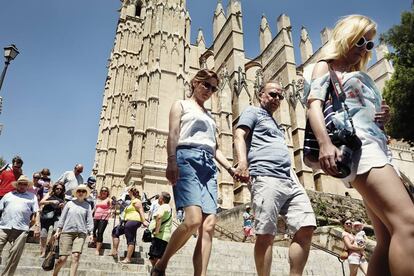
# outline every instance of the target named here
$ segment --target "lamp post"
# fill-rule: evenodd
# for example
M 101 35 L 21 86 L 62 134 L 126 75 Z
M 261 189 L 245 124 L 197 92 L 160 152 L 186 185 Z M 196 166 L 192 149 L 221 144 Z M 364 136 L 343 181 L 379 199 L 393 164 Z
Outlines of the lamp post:
M 5 64 L 4 68 L 0 77 L 0 92 L 1 90 L 1 89 L 6 72 L 9 64 L 10 64 L 11 60 L 14 60 L 15 58 L 19 53 L 19 52 L 15 45 L 13 44 L 11 44 L 11 45 L 4 48 L 4 56 L 6 60 L 5 59 Z

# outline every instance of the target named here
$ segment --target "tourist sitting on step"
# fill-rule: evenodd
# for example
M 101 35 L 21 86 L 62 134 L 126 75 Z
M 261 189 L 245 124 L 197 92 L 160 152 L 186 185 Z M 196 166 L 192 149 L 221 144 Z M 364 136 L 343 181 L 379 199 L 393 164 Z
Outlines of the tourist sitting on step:
M 131 199 L 130 203 L 124 210 L 121 216 L 121 220 L 119 224 L 113 229 L 112 234 L 112 249 L 109 255 L 118 258 L 119 237 L 122 235 L 125 235 L 127 242 L 127 255 L 120 263 L 126 264 L 131 263 L 131 259 L 135 249 L 137 230 L 141 225 L 148 226 L 148 224 L 145 219 L 145 216 L 142 204 L 140 198 L 140 194 L 137 188 L 133 186 L 128 189 L 128 194 Z
M 5 263 L 1 275 L 14 275 L 25 246 L 26 241 L 31 225 L 35 221 L 34 233 L 35 237 L 39 237 L 39 221 L 37 197 L 32 193 L 27 191 L 33 184 L 25 175 L 21 175 L 18 180 L 11 183 L 15 190 L 5 194 L 0 201 L 0 211 L 2 211 L 2 215 L 0 221 L 0 257 L 7 242 L 10 242 L 12 245 L 9 250 L 9 254 Z
M 216 136 L 217 131 L 215 122 L 211 114 L 204 105 L 218 89 L 219 79 L 215 72 L 205 69 L 197 72 L 195 76 L 191 81 L 191 94 L 189 99 L 177 101 L 171 107 L 169 118 L 169 131 L 167 143 L 167 151 L 168 155 L 166 177 L 173 186 L 176 209 L 184 208 L 185 216 L 184 222 L 180 224 L 174 232 L 161 259 L 156 263 L 150 275 L 155 276 L 163 275 L 170 259 L 188 240 L 198 229 L 199 233 L 193 257 L 194 275 L 206 275 L 216 221 L 217 199 L 217 170 L 214 158 L 231 174 L 233 173 L 232 166 L 226 158 L 218 148 Z
M 63 184 L 57 183 L 53 185 L 53 186 L 50 192 L 43 197 L 39 204 L 41 208 L 40 215 L 40 222 L 41 228 L 40 237 L 40 241 L 41 257 L 45 257 L 47 253 L 46 251 L 46 247 L 49 228 L 52 227 L 53 233 L 48 244 L 54 244 L 54 233 L 56 230 L 58 221 L 59 221 L 63 207 L 64 207 L 65 189 Z
M 95 253 L 96 255 L 100 255 L 103 241 L 103 236 L 109 220 L 111 214 L 111 210 L 112 206 L 110 196 L 109 198 L 110 193 L 108 187 L 102 187 L 97 197 L 96 202 L 95 208 L 93 212 L 94 217 L 94 221 L 93 236 L 96 248 Z
M 388 275 L 399 276 L 414 275 L 414 205 L 400 177 L 392 157 L 392 153 L 388 145 L 388 138 L 384 130 L 384 125 L 390 120 L 390 108 L 382 99 L 381 93 L 370 76 L 364 72 L 371 55 L 371 51 L 375 48 L 374 40 L 377 30 L 377 25 L 372 19 L 361 15 L 351 15 L 341 19 L 336 25 L 328 42 L 321 53 L 321 59 L 314 67 L 307 100 L 309 121 L 319 146 L 319 164 L 323 171 L 329 175 L 337 176 L 340 170 L 346 166 L 350 176 L 342 179 L 345 185 L 354 187 L 361 195 L 368 214 L 372 222 L 377 240 L 377 244 L 371 257 L 367 275 Z M 342 109 L 338 109 L 332 116 L 332 120 L 337 130 L 346 135 L 341 138 L 347 145 L 343 145 L 340 149 L 333 144 L 326 128 L 323 109 L 330 87 L 336 88 L 336 92 L 340 95 Z M 331 79 L 337 75 L 336 85 L 331 85 Z M 355 136 L 359 141 L 357 150 Z M 349 147 L 354 148 L 354 155 L 349 154 L 353 151 Z
M 164 253 L 168 243 L 171 237 L 172 227 L 172 209 L 169 204 L 171 197 L 168 192 L 162 192 L 158 197 L 158 206 L 157 210 L 153 214 L 153 218 L 149 224 L 148 229 L 152 232 L 153 236 L 150 248 L 148 253 L 150 261 L 153 267 L 157 261 L 162 257 Z
M 89 234 L 89 239 L 92 240 L 93 222 L 92 212 L 90 204 L 85 199 L 90 195 L 90 189 L 84 184 L 79 184 L 72 192 L 73 200 L 67 202 L 63 209 L 61 216 L 57 225 L 57 229 L 54 237 L 59 240 L 59 258 L 54 269 L 53 276 L 57 276 L 60 270 L 66 262 L 69 255 L 71 255 L 71 259 L 70 276 L 76 276 L 80 258 L 86 238 Z
M 234 145 L 236 150 L 238 163 L 235 176 L 239 181 L 247 182 L 251 188 L 253 211 L 255 217 L 254 224 L 256 238 L 254 254 L 257 272 L 259 276 L 269 276 L 271 271 L 273 242 L 277 231 L 277 219 L 279 214 L 284 216 L 290 232 L 294 235 L 289 250 L 290 276 L 302 275 L 309 253 L 313 231 L 316 226 L 316 221 L 310 201 L 303 187 L 294 177 L 291 167 L 290 153 L 285 141 L 285 132 L 283 128 L 275 119 L 273 115 L 280 106 L 284 92 L 279 82 L 269 81 L 260 87 L 258 93 L 260 106 L 248 106 L 240 116 L 235 133 Z
M 359 268 L 365 276 L 367 274 L 368 264 L 364 254 L 365 244 L 361 245 L 358 244 L 354 234 L 352 232 L 353 228 L 353 224 L 351 220 L 347 218 L 342 220 L 344 232 L 342 232 L 342 237 L 344 244 L 344 246 L 348 254 L 349 272 L 350 272 L 349 276 L 357 276 L 358 272 Z

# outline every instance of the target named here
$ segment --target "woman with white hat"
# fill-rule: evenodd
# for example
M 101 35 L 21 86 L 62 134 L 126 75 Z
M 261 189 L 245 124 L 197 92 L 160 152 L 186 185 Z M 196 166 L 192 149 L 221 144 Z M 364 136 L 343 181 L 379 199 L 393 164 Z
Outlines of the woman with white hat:
M 81 184 L 76 187 L 73 191 L 74 200 L 68 202 L 63 209 L 62 214 L 58 223 L 55 238 L 60 238 L 59 243 L 59 258 L 56 264 L 53 275 L 57 276 L 60 270 L 64 265 L 69 255 L 71 254 L 72 258 L 70 273 L 71 276 L 76 275 L 77 270 L 84 243 L 87 235 L 89 235 L 91 240 L 93 239 L 91 235 L 93 228 L 93 222 L 91 206 L 85 199 L 89 196 L 90 190 L 87 185 Z

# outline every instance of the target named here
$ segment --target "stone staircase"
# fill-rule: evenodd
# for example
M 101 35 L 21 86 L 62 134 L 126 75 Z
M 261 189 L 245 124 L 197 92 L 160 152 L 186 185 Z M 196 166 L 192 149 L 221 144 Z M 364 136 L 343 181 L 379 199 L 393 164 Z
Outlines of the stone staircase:
M 133 260 L 135 264 L 130 264 L 126 265 L 119 263 L 110 256 L 106 256 L 109 252 L 110 245 L 106 244 L 103 256 L 95 256 L 95 248 L 85 248 L 81 258 L 78 273 L 79 276 L 87 275 L 89 276 L 130 275 L 149 275 L 150 264 L 147 258 L 147 253 L 149 249 L 149 244 L 143 243 L 139 240 Z M 213 247 L 209 265 L 208 274 L 210 276 L 226 275 L 227 276 L 252 276 L 256 275 L 253 255 L 253 244 L 219 240 L 215 238 L 213 242 Z M 335 276 L 343 276 L 341 265 L 337 258 L 320 250 L 311 250 L 308 262 L 306 266 L 304 275 Z M 18 276 L 37 276 L 52 275 L 52 273 L 43 271 L 40 267 L 43 259 L 39 258 L 39 244 L 27 243 L 15 275 Z M 196 239 L 191 237 L 189 241 L 171 260 L 167 271 L 167 275 L 181 276 L 189 276 L 193 275 L 192 261 L 192 255 Z M 289 270 L 288 259 L 288 248 L 284 247 L 275 246 L 273 253 L 272 275 L 288 275 Z M 121 239 L 120 248 L 121 261 L 125 253 L 126 243 L 124 239 Z M 104 241 L 110 242 L 110 233 L 112 229 L 112 222 L 106 231 Z M 61 271 L 60 275 L 69 275 L 69 268 L 70 266 L 69 261 Z M 3 252 L 3 260 L 6 260 L 9 246 L 6 246 Z M 348 265 L 344 263 L 345 273 L 348 274 Z M 141 237 L 143 229 L 140 228 L 137 237 Z M 4 267 L 0 265 L 0 270 Z

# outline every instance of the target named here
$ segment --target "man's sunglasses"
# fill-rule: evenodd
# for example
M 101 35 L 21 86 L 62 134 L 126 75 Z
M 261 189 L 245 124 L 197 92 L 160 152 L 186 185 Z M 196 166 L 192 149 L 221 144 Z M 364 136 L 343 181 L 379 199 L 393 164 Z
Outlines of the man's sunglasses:
M 355 44 L 356 46 L 360 48 L 364 46 L 365 46 L 365 50 L 368 51 L 372 51 L 372 49 L 373 49 L 375 45 L 373 41 L 371 40 L 366 40 L 365 37 L 361 37 Z
M 203 81 L 202 84 L 206 89 L 212 91 L 212 92 L 216 92 L 218 91 L 218 87 L 213 85 L 206 81 Z
M 272 92 L 267 93 L 273 98 L 277 98 L 276 97 L 280 100 L 283 100 L 284 98 L 283 94 L 282 93 Z

